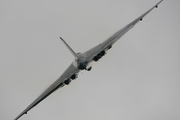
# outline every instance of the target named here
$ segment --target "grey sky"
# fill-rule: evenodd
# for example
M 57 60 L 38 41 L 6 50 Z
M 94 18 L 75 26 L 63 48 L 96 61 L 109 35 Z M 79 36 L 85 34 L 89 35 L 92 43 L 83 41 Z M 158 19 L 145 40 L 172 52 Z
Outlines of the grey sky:
M 154 10 L 117 42 L 109 52 L 98 62 L 94 64 L 91 72 L 84 72 L 80 74 L 77 80 L 73 81 L 70 85 L 58 90 L 34 108 L 29 111 L 27 115 L 22 116 L 21 120 L 73 120 L 133 120 L 176 120 L 180 119 L 179 113 L 180 109 L 180 51 L 179 47 L 180 43 L 180 27 L 179 0 L 165 0 L 160 4 L 159 8 Z M 74 59 L 72 55 L 59 39 L 59 36 L 63 37 L 76 52 L 83 52 L 102 42 L 118 30 L 139 16 L 160 0 L 106 0 L 102 1 L 92 0 L 91 1 L 85 0 L 58 0 L 48 1 L 36 0 L 26 1 L 22 0 L 14 1 L 0 0 L 0 53 L 1 57 L 0 62 L 0 120 L 12 120 L 23 110 L 42 92 L 53 82 L 59 77 Z

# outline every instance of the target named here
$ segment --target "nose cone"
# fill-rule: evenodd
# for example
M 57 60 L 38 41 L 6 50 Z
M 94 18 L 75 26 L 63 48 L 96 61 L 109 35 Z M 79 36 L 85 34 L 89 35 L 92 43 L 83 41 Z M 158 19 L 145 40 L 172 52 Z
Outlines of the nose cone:
M 82 70 L 86 69 L 87 63 L 88 62 L 82 62 L 84 63 L 79 63 L 79 64 L 78 68 Z
M 83 59 L 80 59 L 78 62 L 78 67 L 81 71 L 82 70 L 86 69 L 87 65 L 88 62 Z
M 82 70 L 86 69 L 86 66 L 82 64 L 79 64 L 78 68 L 81 70 Z

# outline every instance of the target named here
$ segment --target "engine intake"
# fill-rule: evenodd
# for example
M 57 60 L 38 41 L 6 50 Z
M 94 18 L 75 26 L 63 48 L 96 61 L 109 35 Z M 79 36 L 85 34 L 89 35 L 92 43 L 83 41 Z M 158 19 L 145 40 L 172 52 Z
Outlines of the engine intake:
M 70 78 L 73 80 L 77 78 L 77 74 L 73 74 L 73 76 L 72 74 Z
M 102 51 L 93 58 L 94 61 L 98 61 L 99 59 L 105 55 L 105 51 L 104 50 Z
M 63 82 L 67 85 L 69 85 L 69 84 L 71 81 L 72 80 L 68 79 Z

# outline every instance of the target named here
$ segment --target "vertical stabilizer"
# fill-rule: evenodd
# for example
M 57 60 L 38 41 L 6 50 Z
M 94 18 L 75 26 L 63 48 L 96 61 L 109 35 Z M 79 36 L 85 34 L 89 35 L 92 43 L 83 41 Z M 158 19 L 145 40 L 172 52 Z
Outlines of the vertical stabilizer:
M 59 37 L 63 42 L 66 46 L 76 59 L 78 59 L 78 56 L 77 55 L 72 49 L 64 40 L 63 38 Z

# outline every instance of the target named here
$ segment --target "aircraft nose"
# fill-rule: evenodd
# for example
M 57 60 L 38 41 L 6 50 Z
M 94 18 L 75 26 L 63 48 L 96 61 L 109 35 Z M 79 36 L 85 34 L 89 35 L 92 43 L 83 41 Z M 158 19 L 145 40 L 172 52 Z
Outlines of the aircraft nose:
M 78 68 L 82 70 L 86 69 L 87 63 L 86 61 L 81 62 L 83 61 L 79 62 Z

